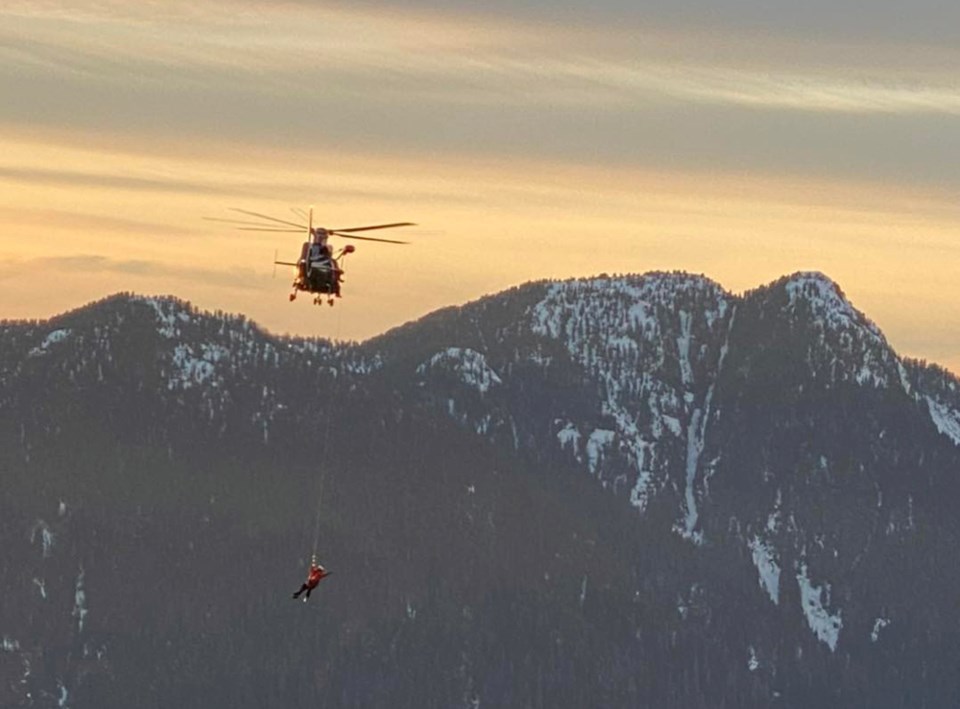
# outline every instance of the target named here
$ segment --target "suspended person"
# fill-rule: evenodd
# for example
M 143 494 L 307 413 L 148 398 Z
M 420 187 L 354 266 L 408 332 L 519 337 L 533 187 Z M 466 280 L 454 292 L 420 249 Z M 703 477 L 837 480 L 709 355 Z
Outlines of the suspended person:
M 303 599 L 305 603 L 308 598 L 312 590 L 316 588 L 320 581 L 331 573 L 326 570 L 322 566 L 317 563 L 316 556 L 312 556 L 311 564 L 306 581 L 302 584 L 299 590 L 294 593 L 292 597 L 297 600 L 302 593 L 306 592 Z

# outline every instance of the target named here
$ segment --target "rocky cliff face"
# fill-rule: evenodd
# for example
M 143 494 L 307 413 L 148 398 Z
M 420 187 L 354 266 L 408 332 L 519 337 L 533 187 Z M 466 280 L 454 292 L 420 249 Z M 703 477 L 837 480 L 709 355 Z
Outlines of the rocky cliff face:
M 0 330 L 0 453 L 5 477 L 3 545 L 0 700 L 13 706 L 64 700 L 75 706 L 129 705 L 129 701 L 275 705 L 337 695 L 342 705 L 701 706 L 914 706 L 955 697 L 958 626 L 955 504 L 960 497 L 960 390 L 945 370 L 897 357 L 880 332 L 823 274 L 799 273 L 737 297 L 702 276 L 653 274 L 533 284 L 435 314 L 358 346 L 270 337 L 241 318 L 200 313 L 178 300 L 118 296 L 45 323 L 6 323 Z M 314 521 L 337 573 L 306 626 L 282 598 L 311 546 Z M 232 572 L 237 553 L 254 583 L 213 607 L 206 600 Z M 124 655 L 150 656 L 166 679 L 146 686 Z M 237 673 L 273 657 L 259 683 Z M 293 648 L 273 629 L 292 629 Z M 162 581 L 144 587 L 162 561 Z

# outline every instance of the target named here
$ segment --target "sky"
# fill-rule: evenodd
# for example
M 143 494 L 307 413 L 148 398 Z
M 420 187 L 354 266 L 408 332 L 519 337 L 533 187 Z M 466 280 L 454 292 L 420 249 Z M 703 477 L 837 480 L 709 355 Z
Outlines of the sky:
M 838 282 L 850 300 L 880 326 L 899 353 L 960 369 L 960 3 L 935 0 L 813 0 L 803 3 L 768 0 L 595 0 L 592 4 L 567 0 L 366 0 L 343 2 L 300 0 L 142 0 L 4 0 L 0 19 L 0 318 L 48 317 L 119 291 L 176 295 L 202 308 L 243 313 L 274 332 L 361 340 L 435 310 L 535 279 L 668 270 L 702 273 L 737 293 L 799 270 L 820 270 Z M 419 226 L 390 234 L 412 242 L 403 246 L 359 242 L 346 263 L 344 296 L 334 309 L 288 300 L 290 268 L 274 273 L 273 259 L 296 260 L 300 236 L 238 230 L 202 217 L 230 218 L 235 207 L 288 218 L 312 205 L 317 224 L 336 228 L 410 220 Z

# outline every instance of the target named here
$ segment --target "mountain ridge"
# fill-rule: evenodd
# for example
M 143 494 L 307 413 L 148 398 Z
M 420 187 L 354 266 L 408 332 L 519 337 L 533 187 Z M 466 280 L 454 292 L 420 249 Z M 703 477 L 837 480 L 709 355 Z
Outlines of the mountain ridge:
M 121 706 L 154 702 L 213 707 L 228 700 L 183 692 L 202 683 L 185 658 L 202 656 L 204 672 L 240 687 L 228 705 L 283 705 L 336 692 L 349 705 L 470 706 L 480 701 L 498 706 L 693 705 L 781 706 L 904 706 L 951 697 L 957 682 L 927 682 L 958 658 L 955 544 L 960 535 L 953 510 L 960 486 L 960 385 L 948 371 L 898 357 L 878 329 L 821 273 L 800 272 L 736 297 L 704 277 L 667 273 L 536 282 L 440 311 L 361 343 L 273 336 L 241 316 L 203 313 L 176 299 L 119 295 L 45 322 L 0 324 L 0 463 L 8 481 L 2 496 L 0 577 L 14 602 L 0 610 L 2 705 L 26 702 L 18 687 L 54 698 L 63 688 L 78 706 Z M 335 575 L 315 612 L 323 637 L 294 624 L 292 648 L 272 628 L 296 622 L 277 602 L 276 578 L 300 562 L 315 523 Z M 210 605 L 239 545 L 249 557 L 251 587 Z M 186 679 L 156 688 L 125 657 L 140 654 Z M 250 644 L 262 637 L 275 661 L 261 691 L 236 670 L 266 661 Z M 120 569 L 130 565 L 137 578 L 160 560 L 168 571 L 144 597 Z M 149 599 L 167 622 L 152 622 Z

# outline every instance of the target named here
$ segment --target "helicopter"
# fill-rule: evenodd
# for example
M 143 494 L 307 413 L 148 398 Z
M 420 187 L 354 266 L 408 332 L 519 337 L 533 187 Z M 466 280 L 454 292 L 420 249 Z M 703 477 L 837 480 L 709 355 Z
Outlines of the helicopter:
M 358 232 L 417 225 L 409 222 L 403 222 L 337 229 L 313 226 L 313 207 L 306 211 L 295 208 L 291 210 L 304 224 L 238 208 L 229 209 L 260 221 L 204 217 L 209 220 L 235 224 L 239 230 L 296 233 L 306 232 L 308 240 L 302 243 L 300 256 L 296 262 L 278 261 L 275 254 L 274 265 L 292 266 L 297 269 L 289 299 L 292 303 L 300 290 L 314 295 L 314 304 L 320 305 L 325 298 L 331 307 L 340 296 L 344 271 L 343 264 L 346 255 L 353 253 L 357 249 L 351 244 L 347 244 L 335 253 L 328 242 L 330 236 L 393 244 L 407 244 L 408 242 L 396 240 L 357 235 Z

